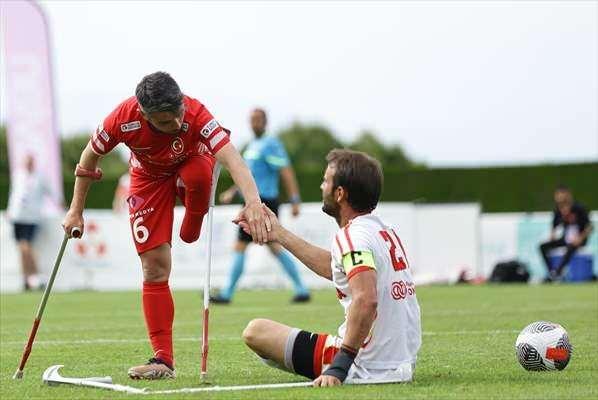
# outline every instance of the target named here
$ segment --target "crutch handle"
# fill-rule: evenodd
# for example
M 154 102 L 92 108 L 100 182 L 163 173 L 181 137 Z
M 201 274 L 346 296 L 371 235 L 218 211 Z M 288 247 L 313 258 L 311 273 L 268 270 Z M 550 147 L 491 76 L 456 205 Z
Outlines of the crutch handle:
M 81 236 L 81 228 L 77 227 L 73 227 L 71 230 L 71 236 L 74 238 L 80 238 Z

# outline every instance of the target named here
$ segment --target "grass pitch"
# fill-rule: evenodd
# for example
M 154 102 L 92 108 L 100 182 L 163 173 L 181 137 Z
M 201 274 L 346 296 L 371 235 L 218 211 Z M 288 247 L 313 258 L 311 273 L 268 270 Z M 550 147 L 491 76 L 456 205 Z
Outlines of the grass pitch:
M 571 399 L 598 398 L 598 284 L 583 285 L 446 287 L 442 286 L 419 287 L 417 294 L 422 309 L 423 329 L 423 344 L 419 354 L 415 383 L 405 384 L 328 388 L 302 388 L 236 392 L 203 393 L 167 395 L 171 398 L 202 397 L 212 399 L 237 398 L 244 399 L 267 398 L 294 399 L 499 398 Z M 129 380 L 125 373 L 131 365 L 145 362 L 151 355 L 141 311 L 139 292 L 81 292 L 52 294 L 22 381 L 12 380 L 40 298 L 40 293 L 1 296 L 0 341 L 0 399 L 18 399 L 131 398 L 136 396 L 96 389 L 65 386 L 49 387 L 42 384 L 41 373 L 52 364 L 64 364 L 61 374 L 70 377 L 111 375 L 116 383 L 155 389 L 169 389 L 199 386 L 201 314 L 202 297 L 199 292 L 179 291 L 174 293 L 176 308 L 174 333 L 177 380 L 151 382 Z M 240 336 L 243 328 L 251 318 L 266 317 L 309 330 L 334 333 L 342 318 L 342 310 L 331 290 L 315 291 L 313 303 L 302 305 L 289 305 L 290 293 L 281 291 L 239 292 L 231 306 L 213 306 L 211 310 L 209 375 L 213 384 L 223 385 L 260 384 L 299 381 L 304 379 L 265 366 L 243 345 Z M 559 372 L 527 372 L 520 367 L 515 357 L 514 342 L 520 330 L 531 322 L 544 319 L 560 323 L 567 329 L 574 347 L 574 353 L 568 368 Z

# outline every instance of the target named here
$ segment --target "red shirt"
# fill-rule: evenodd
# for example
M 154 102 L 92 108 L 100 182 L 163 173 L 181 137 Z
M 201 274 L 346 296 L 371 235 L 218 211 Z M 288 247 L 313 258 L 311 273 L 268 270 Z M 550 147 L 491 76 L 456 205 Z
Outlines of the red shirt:
M 185 108 L 182 126 L 180 132 L 176 134 L 169 134 L 160 132 L 147 121 L 143 117 L 138 107 L 138 103 L 136 97 L 130 97 L 119 105 L 106 118 L 93 135 L 90 141 L 93 151 L 99 155 L 104 155 L 111 151 L 118 143 L 124 143 L 131 151 L 130 165 L 132 174 L 158 177 L 171 175 L 175 173 L 179 165 L 190 156 L 208 151 L 214 154 L 229 142 L 229 131 L 221 127 L 204 105 L 197 100 L 185 95 L 183 101 Z

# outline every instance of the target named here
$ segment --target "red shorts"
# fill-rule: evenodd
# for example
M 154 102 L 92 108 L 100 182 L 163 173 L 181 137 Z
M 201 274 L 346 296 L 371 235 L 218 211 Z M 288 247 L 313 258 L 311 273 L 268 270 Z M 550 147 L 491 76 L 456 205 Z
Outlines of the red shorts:
M 138 255 L 166 243 L 171 244 L 174 214 L 174 208 L 177 195 L 186 207 L 190 206 L 185 198 L 187 192 L 186 188 L 200 194 L 193 197 L 193 209 L 208 210 L 211 187 L 211 178 L 215 160 L 211 154 L 205 153 L 192 156 L 183 162 L 172 176 L 159 178 L 136 175 L 133 171 L 131 177 L 129 196 L 127 200 L 132 234 Z

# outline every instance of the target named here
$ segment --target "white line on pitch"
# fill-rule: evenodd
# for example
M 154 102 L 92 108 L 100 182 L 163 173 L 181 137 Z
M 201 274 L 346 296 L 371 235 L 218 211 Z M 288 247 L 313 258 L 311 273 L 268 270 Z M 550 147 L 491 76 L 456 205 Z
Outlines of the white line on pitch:
M 146 343 L 149 339 L 145 338 L 137 338 L 135 339 L 99 339 L 77 340 L 44 340 L 36 341 L 35 345 L 47 346 L 60 345 L 83 345 L 108 344 Z M 459 331 L 447 331 L 435 332 L 431 331 L 423 332 L 423 336 L 439 336 L 462 335 L 489 335 L 512 334 L 519 333 L 519 330 L 493 330 L 489 331 L 477 330 L 472 331 L 463 330 Z M 182 337 L 180 338 L 174 338 L 174 342 L 201 342 L 201 337 Z M 231 336 L 226 337 L 217 337 L 209 339 L 212 341 L 241 341 L 241 337 Z M 5 346 L 10 345 L 24 345 L 24 341 L 2 341 L 1 344 Z
M 136 339 L 100 339 L 78 340 L 45 340 L 35 341 L 33 345 L 72 345 L 79 344 L 83 345 L 98 344 L 116 344 L 139 343 L 146 343 L 150 339 L 144 338 L 138 338 Z M 242 339 L 239 337 L 218 337 L 214 338 L 210 338 L 210 341 L 236 341 Z M 181 338 L 174 338 L 174 342 L 183 341 L 201 341 L 201 337 L 185 337 Z M 24 345 L 24 341 L 2 341 L 1 345 Z

